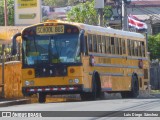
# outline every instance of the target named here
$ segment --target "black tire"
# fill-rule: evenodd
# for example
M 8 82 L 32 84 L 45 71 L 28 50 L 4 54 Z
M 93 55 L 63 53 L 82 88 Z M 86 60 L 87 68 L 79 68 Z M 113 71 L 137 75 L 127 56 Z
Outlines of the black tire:
M 92 87 L 91 100 L 96 100 L 97 96 L 97 84 L 95 80 L 95 77 L 93 78 Z
M 81 98 L 81 100 L 96 100 L 96 98 L 101 98 L 101 85 L 100 87 L 101 83 L 100 85 L 100 79 L 98 73 L 94 73 L 94 75 L 92 77 L 92 92 L 88 93 L 84 93 L 80 94 Z
M 91 93 L 82 93 L 81 95 L 80 93 L 81 99 L 82 101 L 86 101 L 91 100 Z
M 121 92 L 121 97 L 124 98 L 129 98 L 130 96 L 130 92 L 126 91 L 122 91 L 124 92 Z
M 95 81 L 95 78 L 93 78 L 92 85 L 92 92 L 86 93 L 82 93 L 80 94 L 82 102 L 83 101 L 85 101 L 88 100 L 86 101 L 91 100 L 96 100 L 97 94 L 97 85 Z
M 137 76 L 133 75 L 132 78 L 132 88 L 130 94 L 131 99 L 132 98 L 136 98 L 139 94 L 139 84 Z
M 123 98 L 136 98 L 139 94 L 139 86 L 138 79 L 136 75 L 133 75 L 132 78 L 131 91 L 130 92 L 126 91 L 121 92 L 122 99 Z
M 105 93 L 103 92 L 101 92 L 100 97 L 101 100 L 105 100 Z
M 38 96 L 38 102 L 41 103 L 45 103 L 46 101 L 46 94 L 42 93 L 39 93 Z

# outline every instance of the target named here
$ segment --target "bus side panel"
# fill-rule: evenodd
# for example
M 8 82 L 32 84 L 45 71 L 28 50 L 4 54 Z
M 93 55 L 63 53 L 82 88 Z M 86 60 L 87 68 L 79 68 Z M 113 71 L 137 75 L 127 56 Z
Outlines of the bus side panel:
M 93 71 L 89 64 L 89 56 L 85 57 L 87 56 L 83 57 L 85 56 L 82 57 L 83 64 L 83 68 L 84 76 L 83 80 L 84 90 L 87 92 L 91 91 L 91 90 L 92 86 L 91 88 L 92 78 L 92 73 Z

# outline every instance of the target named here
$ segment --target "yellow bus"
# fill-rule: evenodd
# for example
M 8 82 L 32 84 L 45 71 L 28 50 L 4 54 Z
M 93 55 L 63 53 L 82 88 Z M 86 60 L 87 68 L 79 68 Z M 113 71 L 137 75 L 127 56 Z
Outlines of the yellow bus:
M 82 100 L 94 100 L 102 97 L 104 92 L 112 93 L 115 92 L 121 92 L 122 98 L 131 97 L 137 97 L 140 90 L 146 90 L 149 81 L 148 72 L 149 68 L 146 45 L 146 39 L 142 34 L 118 30 L 96 26 L 89 25 L 80 23 L 75 23 L 56 20 L 48 20 L 48 21 L 27 27 L 20 33 L 15 34 L 12 39 L 13 43 L 12 50 L 12 55 L 16 54 L 16 38 L 21 35 L 22 41 L 22 92 L 24 96 L 29 96 L 34 94 L 38 94 L 39 103 L 44 103 L 46 100 L 46 95 L 67 94 L 80 94 Z

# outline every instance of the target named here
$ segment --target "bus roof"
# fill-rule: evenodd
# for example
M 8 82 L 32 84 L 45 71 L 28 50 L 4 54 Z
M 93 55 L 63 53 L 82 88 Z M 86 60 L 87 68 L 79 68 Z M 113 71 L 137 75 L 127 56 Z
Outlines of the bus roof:
M 115 29 L 108 27 L 95 26 L 91 25 L 84 24 L 80 23 L 79 26 L 81 28 L 88 31 L 93 31 L 98 32 L 111 34 L 124 36 L 129 37 L 136 37 L 144 39 L 145 37 L 145 36 L 139 33 L 134 32 L 126 31 Z

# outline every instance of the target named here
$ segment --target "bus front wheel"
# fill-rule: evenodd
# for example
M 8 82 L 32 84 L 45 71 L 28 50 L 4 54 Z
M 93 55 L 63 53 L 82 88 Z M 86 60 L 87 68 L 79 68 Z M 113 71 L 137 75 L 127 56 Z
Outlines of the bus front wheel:
M 132 79 L 131 91 L 125 91 L 121 92 L 122 99 L 123 98 L 136 98 L 139 94 L 139 86 L 138 79 L 136 75 L 134 75 L 133 74 Z
M 82 93 L 80 94 L 82 102 L 83 101 L 85 101 L 96 100 L 97 94 L 97 85 L 95 81 L 93 81 L 92 86 L 92 92 L 86 93 Z
M 46 94 L 42 93 L 39 93 L 38 96 L 38 102 L 41 103 L 45 103 L 46 99 Z

